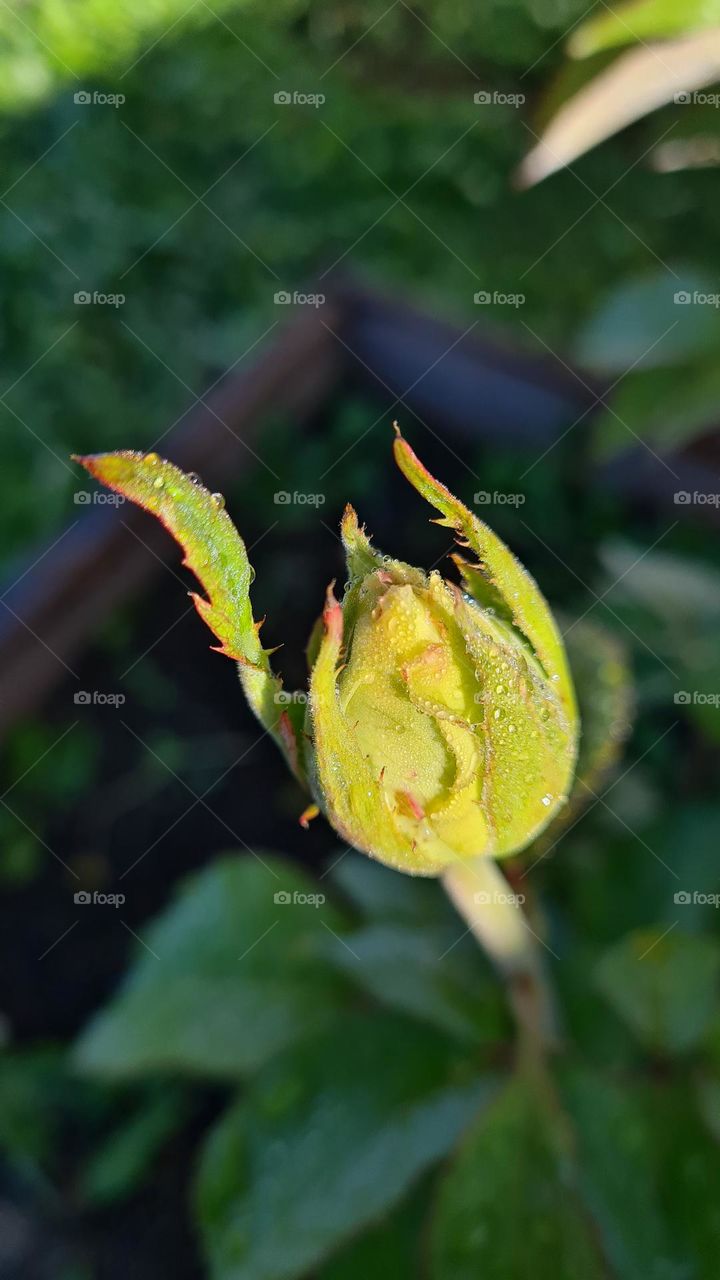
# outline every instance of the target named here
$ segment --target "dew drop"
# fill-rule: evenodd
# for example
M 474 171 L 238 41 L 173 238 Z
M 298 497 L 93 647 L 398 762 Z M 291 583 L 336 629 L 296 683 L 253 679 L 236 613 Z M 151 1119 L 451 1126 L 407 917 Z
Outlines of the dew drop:
M 211 495 L 211 501 L 214 507 L 219 510 L 224 509 L 225 503 L 225 499 L 222 493 L 217 492 L 212 494 Z
M 502 713 L 500 708 L 496 708 L 493 713 L 493 718 L 498 721 L 501 717 Z
M 187 473 L 187 477 L 193 485 L 199 486 L 203 485 L 200 476 L 196 472 L 192 471 Z
M 144 456 L 144 461 L 147 465 L 156 466 L 160 461 L 159 455 L 154 452 L 149 452 Z
M 158 490 L 164 488 L 164 481 L 162 477 L 158 475 L 153 483 L 153 487 Z
M 548 807 L 551 803 L 553 798 L 551 794 L 548 793 L 541 798 L 541 802 L 543 806 Z

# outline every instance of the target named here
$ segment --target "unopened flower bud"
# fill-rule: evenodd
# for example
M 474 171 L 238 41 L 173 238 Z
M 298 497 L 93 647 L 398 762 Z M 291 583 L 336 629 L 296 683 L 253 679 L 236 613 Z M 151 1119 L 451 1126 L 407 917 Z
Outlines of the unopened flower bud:
M 399 434 L 394 451 L 398 466 L 475 559 L 454 558 L 460 574 L 460 585 L 377 553 L 349 506 L 341 523 L 349 576 L 341 603 L 330 586 L 321 622 L 311 640 L 309 699 L 286 697 L 261 645 L 249 604 L 250 570 L 244 545 L 219 501 L 176 468 L 152 455 L 121 453 L 81 459 L 93 474 L 158 515 L 185 548 L 186 560 L 204 585 L 208 599 L 195 598 L 199 611 L 221 641 L 223 651 L 238 660 L 243 687 L 258 718 L 279 743 L 296 775 L 308 784 L 317 805 L 347 842 L 399 870 L 434 876 L 459 861 L 516 853 L 528 845 L 563 807 L 574 776 L 579 726 L 573 686 L 558 629 L 538 586 L 502 541 L 427 472 Z

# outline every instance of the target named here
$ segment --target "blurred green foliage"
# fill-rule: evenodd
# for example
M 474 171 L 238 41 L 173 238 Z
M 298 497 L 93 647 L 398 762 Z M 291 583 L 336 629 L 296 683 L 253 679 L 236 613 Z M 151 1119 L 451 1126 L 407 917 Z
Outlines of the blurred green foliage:
M 70 451 L 151 444 L 279 318 L 274 291 L 295 286 L 336 263 L 352 264 L 388 288 L 410 289 L 429 306 L 511 333 L 514 340 L 542 354 L 545 342 L 567 359 L 579 328 L 631 281 L 655 278 L 661 260 L 678 273 L 664 272 L 664 315 L 676 290 L 715 276 L 715 172 L 710 168 L 657 173 L 634 161 L 668 128 L 674 137 L 717 136 L 720 122 L 711 107 L 672 109 L 637 126 L 638 139 L 614 138 L 567 171 L 525 193 L 512 192 L 512 172 L 533 139 L 533 104 L 563 62 L 563 36 L 585 12 L 584 0 L 499 2 L 473 7 L 427 0 L 413 7 L 369 0 L 348 8 L 284 0 L 272 14 L 256 3 L 159 2 L 116 6 L 101 0 L 38 0 L 21 8 L 0 8 L 0 61 L 5 109 L 0 124 L 3 299 L 0 322 L 6 366 L 0 412 L 11 447 L 4 458 L 0 531 L 6 555 L 77 515 L 71 499 L 79 484 L 66 456 Z M 717 403 L 705 341 L 692 346 L 692 399 L 690 430 L 704 424 Z M 621 417 L 637 431 L 653 416 L 641 383 L 624 383 Z M 677 342 L 649 302 L 648 346 L 658 340 L 653 363 L 676 360 Z M 478 288 L 525 294 L 523 308 L 473 305 Z M 323 107 L 276 104 L 277 91 L 325 94 Z M 473 103 L 477 90 L 525 95 L 524 106 Z M 125 295 L 123 306 L 73 304 L 79 291 Z M 685 308 L 678 329 L 693 344 L 699 308 Z M 121 105 L 73 100 L 92 93 L 124 95 Z M 685 431 L 680 396 L 673 435 Z

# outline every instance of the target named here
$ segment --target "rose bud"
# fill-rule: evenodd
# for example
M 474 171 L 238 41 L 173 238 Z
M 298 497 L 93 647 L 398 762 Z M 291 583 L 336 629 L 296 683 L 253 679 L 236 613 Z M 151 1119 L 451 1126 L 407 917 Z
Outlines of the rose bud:
M 395 868 L 415 874 L 436 875 L 455 864 L 486 855 L 499 857 L 519 852 L 537 837 L 564 805 L 574 777 L 579 727 L 573 684 L 557 625 L 534 580 L 499 538 L 427 472 L 399 433 L 393 449 L 400 469 L 475 560 L 454 556 L 462 585 L 379 554 L 348 506 L 341 525 L 349 578 L 340 603 L 329 588 L 322 618 L 311 639 L 309 698 L 293 700 L 272 670 L 250 610 L 249 591 L 252 575 L 244 545 L 218 498 L 158 456 L 132 453 L 106 454 L 79 459 L 94 476 L 156 514 L 184 547 L 186 562 L 199 578 L 209 598 L 194 597 L 200 613 L 221 641 L 221 650 L 237 660 L 245 692 L 259 720 L 277 740 L 297 776 L 307 784 L 314 800 L 346 842 Z

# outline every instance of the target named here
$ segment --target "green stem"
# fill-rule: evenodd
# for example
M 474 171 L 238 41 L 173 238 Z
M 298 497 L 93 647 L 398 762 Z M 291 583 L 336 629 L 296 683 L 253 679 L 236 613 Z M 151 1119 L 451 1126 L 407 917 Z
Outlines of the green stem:
M 520 902 L 495 861 L 488 856 L 454 864 L 442 875 L 447 893 L 505 982 L 520 1034 L 520 1050 L 522 1055 L 536 1058 L 539 1052 L 558 1047 L 560 1038 L 555 1007 L 540 949 L 540 941 L 528 925 Z

